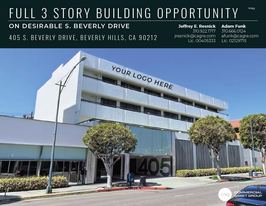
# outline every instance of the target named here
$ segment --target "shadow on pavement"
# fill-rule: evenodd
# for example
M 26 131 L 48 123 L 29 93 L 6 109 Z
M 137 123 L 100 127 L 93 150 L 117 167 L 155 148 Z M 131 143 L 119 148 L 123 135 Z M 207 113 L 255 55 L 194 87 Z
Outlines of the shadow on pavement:
M 113 184 L 113 186 L 118 187 L 125 187 L 129 186 L 129 183 L 125 182 L 126 183 L 117 183 Z M 160 186 L 162 185 L 154 182 L 146 182 L 146 186 L 149 187 Z M 143 186 L 139 183 L 141 182 L 134 182 L 130 185 L 133 186 L 140 186 L 138 187 Z
M 118 177 L 114 176 L 112 180 L 113 182 L 113 186 L 116 187 L 125 187 L 130 186 L 126 181 L 122 180 Z M 160 186 L 162 185 L 155 182 L 154 183 L 154 179 L 164 178 L 165 177 L 151 176 L 146 176 L 146 186 Z M 135 182 L 131 184 L 131 186 L 141 186 L 140 183 L 140 177 L 143 175 L 135 175 L 134 181 Z M 99 183 L 107 183 L 107 177 L 102 177 L 99 179 L 97 179 L 96 184 Z M 149 179 L 153 179 L 152 181 L 148 181 Z
M 225 179 L 229 181 L 246 181 L 251 180 L 251 178 L 245 177 L 230 176 L 222 176 L 222 179 Z
M 5 199 L 4 194 L 2 195 L 1 193 L 0 198 L 0 205 L 9 204 L 19 201 L 20 201 L 23 199 L 19 196 L 13 195 L 9 195 L 7 194 Z

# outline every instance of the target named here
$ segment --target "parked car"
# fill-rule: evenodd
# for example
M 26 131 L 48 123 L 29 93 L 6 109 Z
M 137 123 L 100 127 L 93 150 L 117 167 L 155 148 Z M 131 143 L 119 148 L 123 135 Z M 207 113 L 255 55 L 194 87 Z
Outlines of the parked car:
M 226 206 L 266 206 L 266 185 L 255 185 L 251 186 L 248 186 L 244 188 L 239 192 L 236 195 L 236 196 L 227 201 Z

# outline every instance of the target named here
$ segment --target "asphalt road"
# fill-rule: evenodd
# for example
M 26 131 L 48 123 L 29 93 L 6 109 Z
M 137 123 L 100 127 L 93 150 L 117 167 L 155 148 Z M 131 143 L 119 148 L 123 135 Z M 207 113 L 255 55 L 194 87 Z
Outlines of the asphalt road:
M 87 205 L 92 206 L 104 206 L 109 205 L 122 206 L 129 205 L 127 206 L 143 205 L 147 206 L 152 205 L 159 205 L 166 206 L 170 205 L 195 206 L 224 206 L 225 202 L 221 201 L 218 196 L 218 193 L 221 188 L 229 188 L 233 194 L 240 190 L 242 188 L 248 185 L 255 184 L 266 184 L 266 178 L 259 178 L 253 181 L 240 182 L 234 182 L 214 183 L 202 186 L 182 188 L 178 189 L 166 190 L 130 190 L 107 192 L 86 194 L 84 195 L 75 195 L 59 197 L 26 200 L 18 202 L 11 202 L 3 203 L 13 206 L 59 206 L 83 206 Z

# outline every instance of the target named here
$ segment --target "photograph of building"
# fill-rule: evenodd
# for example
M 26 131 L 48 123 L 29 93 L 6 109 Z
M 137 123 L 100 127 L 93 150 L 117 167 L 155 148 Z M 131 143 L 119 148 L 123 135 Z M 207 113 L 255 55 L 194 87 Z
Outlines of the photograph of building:
M 0 155 L 0 174 L 12 175 L 19 169 L 22 175 L 48 175 L 49 164 L 58 95 L 58 82 L 68 74 L 84 55 L 87 59 L 80 63 L 72 73 L 61 95 L 58 119 L 59 123 L 58 128 L 55 153 L 54 174 L 64 174 L 72 183 L 81 181 L 80 172 L 84 166 L 87 170 L 86 183 L 94 183 L 104 173 L 101 161 L 96 159 L 83 143 L 82 138 L 85 131 L 90 127 L 103 122 L 110 122 L 123 125 L 130 129 L 137 137 L 138 143 L 135 152 L 128 154 L 124 154 L 114 167 L 114 178 L 125 179 L 129 172 L 154 176 L 174 176 L 176 170 L 187 169 L 210 168 L 215 167 L 210 157 L 214 155 L 206 147 L 194 145 L 188 138 L 187 131 L 195 121 L 208 115 L 217 116 L 229 121 L 229 116 L 222 113 L 228 109 L 228 103 L 224 101 L 189 89 L 141 72 L 91 55 L 81 51 L 65 64 L 60 65 L 52 74 L 50 79 L 37 91 L 34 119 L 28 119 L 0 116 L 1 128 Z M 226 144 L 221 150 L 221 167 L 252 166 L 250 150 L 245 150 L 238 140 Z M 13 130 L 10 125 L 17 125 Z M 256 153 L 256 157 L 260 157 L 260 153 Z

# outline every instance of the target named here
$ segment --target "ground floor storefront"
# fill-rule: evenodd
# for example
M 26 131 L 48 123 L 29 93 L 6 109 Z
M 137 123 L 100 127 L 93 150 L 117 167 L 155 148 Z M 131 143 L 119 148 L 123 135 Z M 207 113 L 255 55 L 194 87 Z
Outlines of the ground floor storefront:
M 128 173 L 133 173 L 137 176 L 159 176 L 164 177 L 175 176 L 176 170 L 212 168 L 216 167 L 212 160 L 213 154 L 206 146 L 196 145 L 189 141 L 187 133 L 175 131 L 168 131 L 157 128 L 149 128 L 138 126 L 124 125 L 128 128 L 136 135 L 138 141 L 135 151 L 129 154 L 122 154 L 121 159 L 114 165 L 113 172 L 113 178 L 122 180 L 126 180 Z M 54 123 L 52 122 L 5 117 L 0 117 L 0 177 L 15 176 L 25 176 L 38 175 L 45 176 L 49 174 L 54 127 Z M 69 182 L 90 184 L 101 181 L 107 177 L 103 163 L 92 154 L 86 147 L 82 141 L 82 137 L 84 133 L 90 127 L 82 125 L 63 124 L 59 123 L 58 128 L 54 159 L 53 168 L 53 175 L 61 175 L 66 176 Z M 226 143 L 221 150 L 221 167 L 235 167 L 252 166 L 252 159 L 251 150 L 244 149 L 239 141 Z M 261 166 L 261 154 L 255 151 L 255 160 L 256 166 Z
M 1 173 L 0 177 L 18 177 L 41 176 L 49 176 L 50 161 L 41 161 L 41 163 L 38 163 L 38 161 L 31 160 L 25 161 L 17 160 L 13 161 L 9 161 L 3 160 L 4 161 L 0 161 L 0 169 Z M 84 167 L 85 161 L 54 161 L 53 166 L 53 176 L 65 176 L 68 180 L 70 182 L 74 182 L 81 183 L 82 181 L 82 167 Z

